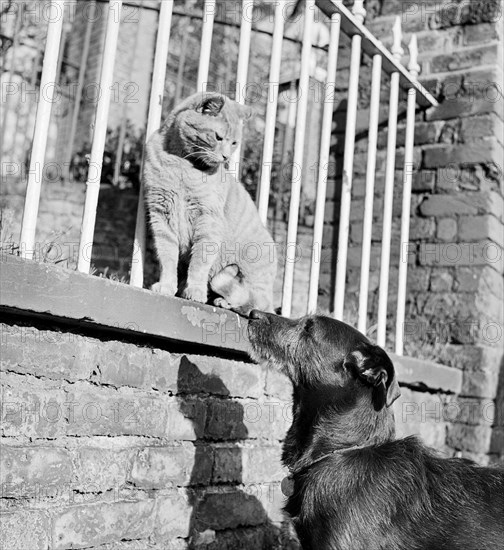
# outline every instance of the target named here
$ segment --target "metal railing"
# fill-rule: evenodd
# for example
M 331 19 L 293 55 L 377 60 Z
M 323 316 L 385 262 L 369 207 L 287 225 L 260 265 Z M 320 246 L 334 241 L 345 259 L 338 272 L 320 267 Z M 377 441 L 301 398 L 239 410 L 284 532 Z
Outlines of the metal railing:
M 308 312 L 316 311 L 320 272 L 320 261 L 334 102 L 332 91 L 338 78 L 338 54 L 342 32 L 351 38 L 350 64 L 336 270 L 333 310 L 335 318 L 342 319 L 344 310 L 356 130 L 358 90 L 362 53 L 372 58 L 372 69 L 365 198 L 357 327 L 364 333 L 367 329 L 369 278 L 378 128 L 382 73 L 390 74 L 387 150 L 378 309 L 378 344 L 385 346 L 389 285 L 389 274 L 399 92 L 400 88 L 408 91 L 401 228 L 401 243 L 408 243 L 409 233 L 415 114 L 417 104 L 423 107 L 436 105 L 436 101 L 417 81 L 418 72 L 416 38 L 413 34 L 409 47 L 410 61 L 407 71 L 401 64 L 401 31 L 399 17 L 393 28 L 393 44 L 391 53 L 363 26 L 365 12 L 362 0 L 356 0 L 351 12 L 339 0 L 306 0 L 298 89 L 308 90 L 314 16 L 317 8 L 329 18 L 330 33 L 321 132 L 313 237 L 313 248 L 308 289 Z M 123 4 L 122 0 L 110 0 L 100 79 L 101 96 L 98 102 L 90 162 L 94 169 L 89 171 L 81 234 L 78 267 L 81 272 L 89 272 L 102 162 L 104 152 L 111 84 Z M 269 99 L 266 110 L 262 165 L 257 194 L 258 212 L 265 225 L 267 218 L 278 103 L 284 29 L 283 5 L 278 1 L 275 8 L 269 76 Z M 40 179 L 35 176 L 43 164 L 52 100 L 50 93 L 41 95 L 38 106 L 21 235 L 26 258 L 33 248 L 40 192 Z M 147 140 L 160 125 L 174 1 L 164 0 L 160 5 L 146 135 Z M 293 176 L 291 182 L 282 299 L 282 314 L 290 316 L 292 309 L 295 256 L 299 218 L 301 179 Z M 253 0 L 243 0 L 236 84 L 236 101 L 244 103 L 243 88 L 247 81 L 253 18 L 244 16 L 253 8 Z M 197 84 L 197 90 L 204 91 L 208 78 L 216 0 L 205 0 Z M 41 87 L 56 78 L 63 19 L 51 18 L 48 24 L 47 42 L 43 62 Z M 145 218 L 142 188 L 140 190 L 130 284 L 142 287 L 145 253 Z M 299 95 L 297 104 L 293 162 L 300 172 L 303 164 L 308 98 L 307 93 Z M 399 264 L 399 278 L 396 320 L 395 352 L 403 353 L 403 331 L 406 297 L 407 262 L 403 258 Z M 86 62 L 89 46 L 89 28 L 82 54 L 82 63 Z M 64 0 L 51 0 L 51 7 L 62 12 Z M 82 91 L 84 74 L 81 67 L 79 85 Z

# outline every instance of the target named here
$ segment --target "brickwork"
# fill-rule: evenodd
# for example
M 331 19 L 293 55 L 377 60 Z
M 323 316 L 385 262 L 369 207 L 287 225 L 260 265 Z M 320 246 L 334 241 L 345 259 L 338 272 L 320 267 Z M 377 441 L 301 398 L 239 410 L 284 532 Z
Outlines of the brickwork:
M 400 15 L 406 32 L 403 40 L 408 44 L 410 32 L 417 32 L 420 50 L 421 80 L 440 100 L 440 106 L 427 112 L 416 128 L 416 180 L 412 205 L 411 238 L 408 252 L 413 263 L 408 282 L 408 300 L 405 333 L 410 353 L 431 347 L 440 362 L 464 370 L 464 383 L 458 403 L 464 408 L 470 403 L 481 408 L 485 398 L 502 413 L 504 375 L 503 351 L 504 341 L 503 275 L 504 271 L 504 203 L 502 182 L 504 164 L 502 46 L 503 2 L 465 2 L 443 9 L 439 3 L 424 3 L 399 7 L 393 12 Z M 458 417 L 447 431 L 449 445 L 464 452 L 489 455 L 491 460 L 502 460 L 504 449 L 502 445 L 502 414 L 492 418 Z M 370 23 L 370 30 L 386 23 L 389 16 L 384 14 Z M 399 134 L 399 146 L 403 144 L 403 135 Z
M 280 509 L 282 497 L 278 483 L 284 475 L 280 462 L 280 442 L 290 421 L 290 390 L 282 376 L 257 365 L 219 357 L 196 355 L 73 334 L 5 324 L 2 328 L 2 480 L 2 524 L 8 548 L 42 548 L 93 547 L 114 543 L 116 548 L 129 548 L 122 540 L 154 541 L 161 548 L 185 548 L 190 537 L 201 531 L 208 548 L 232 548 L 237 537 L 249 542 L 246 548 L 258 548 L 266 537 L 272 541 L 288 539 Z
M 26 2 L 14 2 L 9 11 L 4 11 L 8 3 L 2 2 L 2 34 L 13 40 L 11 46 L 4 54 L 2 50 L 2 62 L 0 72 L 2 95 L 0 106 L 2 125 L 6 124 L 2 129 L 3 140 L 0 145 L 2 158 L 0 165 L 0 173 L 5 174 L 16 170 L 18 177 L 28 158 L 27 154 L 32 138 L 35 114 L 37 106 L 38 76 L 41 59 L 41 48 L 45 41 L 47 30 L 47 18 L 40 15 L 48 8 L 48 1 L 27 0 Z M 56 132 L 55 124 L 52 120 L 48 138 L 48 150 L 54 146 L 53 138 Z M 14 35 L 17 37 L 17 44 L 14 48 Z
M 396 15 L 400 16 L 404 32 L 403 45 L 408 45 L 412 31 L 418 35 L 422 83 L 439 99 L 440 107 L 418 114 L 415 130 L 414 172 L 409 243 L 400 243 L 400 229 L 405 131 L 404 118 L 400 117 L 397 140 L 395 191 L 394 195 L 388 325 L 388 346 L 393 347 L 398 269 L 401 260 L 409 263 L 406 316 L 404 328 L 405 353 L 414 357 L 430 358 L 464 371 L 463 396 L 472 399 L 488 398 L 495 401 L 498 411 L 503 408 L 504 282 L 504 189 L 502 185 L 504 161 L 504 112 L 502 60 L 503 24 L 503 2 L 464 2 L 444 8 L 440 2 L 403 3 L 382 1 L 368 4 L 367 26 L 386 46 L 391 47 L 391 29 Z M 345 319 L 356 324 L 358 301 L 369 110 L 369 62 L 364 61 L 360 78 L 348 260 Z M 346 105 L 346 91 L 343 84 L 336 92 L 333 142 L 328 184 L 318 308 L 330 312 L 335 272 Z M 494 419 L 493 424 L 474 422 L 470 424 L 459 418 L 449 432 L 450 445 L 483 461 L 503 459 L 502 420 Z M 368 327 L 372 338 L 376 326 L 387 131 L 386 124 L 379 132 L 372 241 Z M 311 243 L 307 210 L 301 212 L 301 226 L 298 238 L 300 253 L 296 264 L 294 314 L 305 312 L 304 290 L 308 281 Z M 338 82 L 346 82 L 347 50 L 341 50 Z M 380 117 L 386 122 L 388 109 L 387 82 L 385 77 Z M 275 228 L 279 243 L 285 238 L 285 229 L 278 223 Z
M 34 249 L 34 257 L 41 261 L 51 262 L 70 267 L 76 265 L 77 252 L 80 234 L 80 227 L 85 197 L 85 186 L 76 182 L 64 183 L 57 176 L 52 180 L 46 180 L 42 186 L 36 235 Z M 3 253 L 7 252 L 11 246 L 18 247 L 24 203 L 24 195 L 26 188 L 26 182 L 15 178 L 2 177 L 2 195 L 0 199 L 0 205 L 2 224 L 2 247 Z
M 280 462 L 281 444 L 291 419 L 291 385 L 279 372 L 245 361 L 243 357 L 195 354 L 174 344 L 141 344 L 70 331 L 61 326 L 31 325 L 14 320 L 1 326 L 2 354 L 0 365 L 1 399 L 0 522 L 5 547 L 9 550 L 83 548 L 197 548 L 298 548 L 281 510 L 284 500 L 279 485 L 286 472 Z M 396 406 L 399 436 L 419 432 L 429 443 L 447 454 L 454 452 L 447 446 L 450 396 L 403 388 L 403 396 Z
M 415 134 L 414 175 L 410 243 L 401 251 L 399 230 L 405 122 L 401 118 L 398 134 L 389 309 L 389 334 L 393 333 L 398 262 L 409 261 L 407 315 L 404 329 L 407 355 L 438 360 L 464 372 L 463 398 L 496 400 L 497 408 L 503 407 L 504 383 L 502 355 L 503 339 L 503 192 L 502 183 L 503 163 L 502 2 L 461 2 L 458 10 L 444 11 L 438 2 L 412 3 L 369 1 L 367 26 L 390 47 L 390 29 L 395 16 L 400 14 L 405 32 L 403 43 L 408 44 L 411 32 L 418 33 L 422 81 L 440 101 L 439 107 L 418 115 Z M 95 258 L 97 266 L 126 276 L 135 210 L 135 195 L 105 188 L 101 194 L 96 239 L 102 258 Z M 363 66 L 360 88 L 348 266 L 346 321 L 355 323 L 358 295 L 367 140 L 369 64 Z M 321 311 L 329 311 L 335 270 L 341 162 L 347 90 L 342 83 L 337 95 L 323 243 L 319 304 Z M 43 185 L 38 230 L 42 244 L 71 224 L 70 242 L 77 242 L 84 188 L 51 182 Z M 459 420 L 448 430 L 450 446 L 484 461 L 497 460 L 503 455 L 504 427 L 497 417 L 491 426 Z M 380 130 L 371 264 L 369 326 L 374 327 L 376 319 L 383 199 L 383 178 L 387 128 Z M 293 315 L 304 314 L 311 249 L 311 226 L 313 222 L 308 190 L 303 190 L 299 236 L 300 254 L 296 265 Z M 1 183 L 6 192 L 3 204 L 14 209 L 14 226 L 19 227 L 25 182 Z M 129 33 L 122 43 L 117 68 L 121 83 L 129 77 L 126 60 L 133 33 Z M 96 26 L 90 63 L 96 72 L 85 78 L 97 82 L 101 34 Z M 277 243 L 285 242 L 286 225 L 284 213 L 270 225 Z M 88 139 L 94 105 L 83 105 L 81 127 L 85 129 L 79 139 Z M 345 82 L 348 75 L 348 49 L 340 51 L 338 82 Z M 250 79 L 260 78 L 261 56 L 252 57 Z M 75 33 L 75 40 L 69 44 L 69 56 L 78 56 L 81 33 Z M 253 51 L 267 53 L 268 42 L 254 36 Z M 180 51 L 176 49 L 169 68 L 173 77 Z M 147 72 L 147 63 L 137 68 L 141 80 Z M 276 284 L 278 305 L 282 275 L 281 270 Z M 385 80 L 382 115 L 387 116 Z M 185 80 L 190 80 L 194 67 L 189 64 Z M 227 72 L 215 85 L 225 82 Z M 148 44 L 142 44 L 142 51 L 148 51 Z M 110 113 L 117 115 L 116 105 Z M 173 92 L 172 82 L 166 87 Z

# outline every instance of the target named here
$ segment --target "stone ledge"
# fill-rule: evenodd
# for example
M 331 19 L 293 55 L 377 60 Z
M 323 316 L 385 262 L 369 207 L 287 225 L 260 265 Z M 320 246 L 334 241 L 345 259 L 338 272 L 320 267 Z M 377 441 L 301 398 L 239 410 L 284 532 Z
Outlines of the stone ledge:
M 462 372 L 456 369 L 425 360 L 402 356 L 390 353 L 390 356 L 394 364 L 399 382 L 403 384 L 412 385 L 423 385 L 432 390 L 439 390 L 452 393 L 459 394 L 462 388 Z
M 79 326 L 100 328 L 107 331 L 131 334 L 137 333 L 166 339 L 238 352 L 243 355 L 247 349 L 247 342 L 243 335 L 246 328 L 246 320 L 236 314 L 226 310 L 156 293 L 117 282 L 65 269 L 49 264 L 43 264 L 9 255 L 1 257 L 0 311 L 15 313 L 26 313 L 42 317 L 58 318 L 61 322 Z
M 45 318 L 57 318 L 60 322 L 76 326 L 99 328 L 105 332 L 126 334 L 130 338 L 137 334 L 227 351 L 243 357 L 248 347 L 246 332 L 247 321 L 234 313 L 218 308 L 158 294 L 121 283 L 60 268 L 50 264 L 42 264 L 12 256 L 3 256 L 1 264 L 0 293 L 0 312 L 22 313 Z M 433 390 L 460 393 L 462 385 L 462 374 L 459 370 L 427 361 L 390 354 L 395 365 L 400 383 L 413 385 L 421 384 Z

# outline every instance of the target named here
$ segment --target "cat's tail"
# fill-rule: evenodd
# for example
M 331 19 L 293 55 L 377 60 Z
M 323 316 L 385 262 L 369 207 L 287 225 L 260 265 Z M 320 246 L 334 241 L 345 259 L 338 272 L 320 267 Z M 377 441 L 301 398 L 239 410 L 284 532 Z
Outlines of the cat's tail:
M 239 268 L 236 264 L 230 264 L 224 268 L 214 276 L 210 282 L 210 286 L 214 293 L 221 297 L 214 304 L 228 309 L 232 309 L 246 316 L 253 309 L 258 309 L 273 313 L 272 300 L 272 289 L 257 287 L 252 287 L 244 281 L 243 276 Z
M 241 279 L 239 267 L 235 264 L 230 264 L 225 267 L 214 276 L 210 282 L 210 286 L 213 292 L 226 299 L 227 302 L 234 305 L 241 305 L 246 304 L 249 300 L 249 292 L 241 282 Z

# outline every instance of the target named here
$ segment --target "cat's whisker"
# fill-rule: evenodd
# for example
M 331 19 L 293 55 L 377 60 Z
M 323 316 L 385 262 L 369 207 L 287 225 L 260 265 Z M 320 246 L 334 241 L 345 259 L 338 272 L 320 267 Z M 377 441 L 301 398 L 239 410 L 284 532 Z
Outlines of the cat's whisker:
M 220 161 L 217 157 L 211 156 L 207 153 L 198 152 L 194 152 L 188 154 L 181 158 L 187 159 L 187 158 L 191 157 L 197 160 L 211 160 L 216 162 L 220 162 Z
M 198 152 L 192 152 L 187 154 L 182 157 L 184 159 L 186 159 L 190 157 L 194 157 L 198 158 L 201 157 L 202 153 Z
M 199 151 L 194 151 L 185 156 L 184 158 L 186 158 L 190 156 L 195 156 L 198 158 L 202 158 L 202 154 L 206 155 L 217 162 L 220 162 L 221 160 L 214 152 L 206 148 L 199 146 L 195 145 L 194 147 L 199 149 Z
M 207 157 L 217 162 L 221 162 L 222 160 L 222 158 L 219 158 L 219 156 L 213 153 L 209 153 L 211 152 L 205 154 Z
M 198 152 L 207 152 L 209 151 L 205 148 L 197 146 L 194 147 L 195 151 L 194 151 L 191 153 Z
M 208 152 L 206 151 L 193 151 L 184 156 L 183 158 L 193 157 L 200 158 L 204 157 L 208 155 Z
M 207 153 L 211 155 L 215 155 L 214 151 L 212 151 L 212 150 L 202 146 L 195 145 L 194 148 L 196 148 Z
M 213 154 L 213 152 L 212 150 L 201 146 L 195 145 L 194 147 L 202 151 L 206 152 L 210 154 Z

